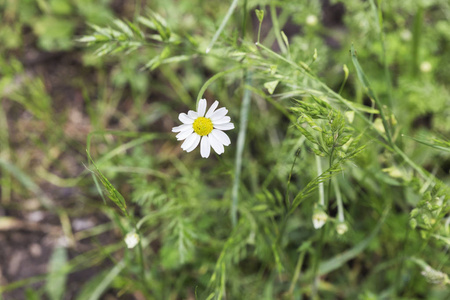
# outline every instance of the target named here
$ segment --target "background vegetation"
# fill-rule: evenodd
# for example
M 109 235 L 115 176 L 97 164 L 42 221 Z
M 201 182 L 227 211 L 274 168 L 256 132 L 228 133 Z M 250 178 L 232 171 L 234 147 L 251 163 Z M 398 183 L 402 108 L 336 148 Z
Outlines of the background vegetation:
M 449 199 L 450 165 L 450 101 L 448 85 L 450 78 L 450 2 L 443 0 L 401 1 L 291 1 L 200 1 L 33 0 L 5 1 L 0 1 L 0 176 L 1 183 L 0 218 L 0 298 L 7 299 L 422 299 L 450 299 L 448 286 L 450 233 Z M 202 159 L 197 151 L 183 153 L 170 128 L 179 125 L 178 114 L 194 108 L 201 97 L 226 107 L 237 129 L 229 132 L 232 142 L 223 155 Z M 139 235 L 139 245 L 128 250 L 123 238 L 132 233 Z

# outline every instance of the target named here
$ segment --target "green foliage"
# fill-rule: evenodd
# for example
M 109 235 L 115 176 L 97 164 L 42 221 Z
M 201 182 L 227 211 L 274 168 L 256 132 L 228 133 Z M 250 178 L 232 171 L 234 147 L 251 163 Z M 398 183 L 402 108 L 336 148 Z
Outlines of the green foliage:
M 127 208 L 126 203 L 124 198 L 117 190 L 101 172 L 91 157 L 88 151 L 87 152 L 88 158 L 95 168 L 96 172 L 94 172 L 95 176 L 99 179 L 108 196 L 113 203 L 117 205 L 122 212 L 126 215 L 127 215 Z
M 49 272 L 47 276 L 46 286 L 46 290 L 48 295 L 51 300 L 59 300 L 63 298 L 66 288 L 67 275 L 63 268 L 66 263 L 67 259 L 67 250 L 62 247 L 57 247 L 53 252 L 52 256 L 49 263 Z
M 329 14 L 340 7 L 327 8 L 316 1 L 212 1 L 153 1 L 145 9 L 127 2 L 122 15 L 113 16 L 111 1 L 55 1 L 9 1 L 3 13 L 6 20 L 0 30 L 0 93 L 6 104 L 0 108 L 0 154 L 2 199 L 39 197 L 42 206 L 59 216 L 67 239 L 94 247 L 68 261 L 65 248 L 55 248 L 43 291 L 25 293 L 32 300 L 45 292 L 51 299 L 62 299 L 67 274 L 91 267 L 102 269 L 79 289 L 76 299 L 101 299 L 107 293 L 151 299 L 387 299 L 447 299 L 450 236 L 449 223 L 449 133 L 450 99 L 448 90 L 450 41 L 445 18 L 450 11 L 449 1 L 330 1 L 332 5 L 343 5 L 346 11 L 334 19 Z M 170 130 L 179 123 L 176 118 L 180 112 L 194 108 L 199 99 L 217 100 L 228 109 L 236 130 L 228 132 L 232 142 L 223 155 L 203 160 L 197 152 L 183 153 Z M 9 51 L 23 47 L 30 37 L 17 34 L 28 27 L 38 49 L 49 51 L 82 51 L 79 58 L 88 69 L 89 77 L 67 78 L 67 99 L 82 99 L 79 111 L 63 110 L 49 88 L 54 83 L 46 76 L 28 72 L 28 65 Z M 54 204 L 41 188 L 46 184 L 77 190 L 71 205 Z M 46 126 L 43 131 L 23 137 L 20 126 L 9 128 L 11 111 L 20 120 L 23 110 L 30 119 Z M 74 218 L 90 214 L 105 216 L 106 222 L 74 233 L 63 216 Z M 128 249 L 123 239 L 130 232 L 140 237 L 138 243 Z M 94 167 L 90 178 L 88 168 L 74 175 L 70 171 L 85 162 Z M 7 292 L 34 282 L 20 281 L 0 288 Z M 71 116 L 78 120 L 74 131 L 61 124 Z M 320 212 L 323 224 L 313 224 L 316 213 Z M 110 200 L 101 205 L 104 190 Z M 25 152 L 18 144 L 27 143 Z

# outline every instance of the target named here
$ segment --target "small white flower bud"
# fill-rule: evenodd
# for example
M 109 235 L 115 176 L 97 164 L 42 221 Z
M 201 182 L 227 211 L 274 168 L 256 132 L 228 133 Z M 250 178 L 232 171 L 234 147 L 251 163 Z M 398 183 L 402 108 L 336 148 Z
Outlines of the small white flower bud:
M 425 61 L 420 64 L 420 71 L 424 73 L 429 73 L 432 69 L 432 64 L 427 61 Z
M 316 16 L 314 15 L 308 15 L 306 19 L 306 24 L 310 26 L 315 26 L 318 22 L 318 20 Z
M 133 248 L 138 244 L 139 240 L 139 236 L 138 234 L 134 232 L 131 232 L 126 235 L 124 240 L 126 244 L 129 249 Z
M 412 35 L 411 31 L 410 31 L 406 29 L 402 31 L 401 31 L 400 35 L 402 40 L 406 41 L 410 41 L 412 37 Z
M 344 234 L 348 231 L 348 227 L 346 223 L 344 222 L 339 222 L 336 226 L 336 231 L 339 235 L 343 235 Z
M 319 229 L 324 226 L 328 218 L 328 216 L 323 209 L 317 207 L 317 208 L 314 209 L 314 211 L 312 219 L 313 225 L 315 229 Z

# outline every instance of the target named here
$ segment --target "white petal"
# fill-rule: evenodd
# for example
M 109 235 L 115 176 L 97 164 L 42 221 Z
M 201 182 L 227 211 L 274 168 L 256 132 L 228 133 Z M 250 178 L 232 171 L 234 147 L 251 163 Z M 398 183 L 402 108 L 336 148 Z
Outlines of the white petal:
M 185 150 L 191 147 L 194 142 L 195 142 L 196 136 L 199 136 L 195 133 L 192 133 L 192 134 L 188 136 L 181 146 L 182 149 Z
M 194 111 L 190 110 L 188 112 L 188 117 L 195 120 L 196 119 L 198 118 L 198 113 Z
M 210 118 L 213 122 L 222 118 L 227 114 L 228 110 L 225 108 L 223 107 L 219 109 L 212 114 Z
M 209 140 L 208 136 L 203 136 L 201 140 L 200 151 L 202 157 L 204 158 L 208 158 L 210 154 L 210 149 L 211 149 Z
M 221 130 L 230 130 L 235 128 L 233 123 L 228 123 L 224 124 L 220 124 L 214 125 L 214 128 Z
M 205 117 L 208 118 L 213 114 L 219 103 L 217 100 L 211 105 L 211 106 L 207 112 Z
M 188 130 L 188 129 L 192 128 L 192 124 L 185 124 L 175 127 L 172 128 L 172 132 L 179 132 Z
M 222 131 L 215 129 L 213 129 L 211 133 L 214 137 L 224 145 L 227 146 L 231 144 L 231 142 L 228 136 Z
M 195 121 L 194 120 L 190 118 L 184 113 L 180 113 L 178 118 L 179 118 L 180 121 L 185 124 L 191 124 Z
M 203 99 L 199 100 L 199 101 L 197 110 L 198 114 L 199 117 L 203 117 L 205 113 L 206 109 L 207 103 L 206 99 Z
M 192 127 L 191 125 L 188 126 L 191 126 L 191 128 L 184 131 L 181 131 L 181 132 L 177 134 L 176 138 L 178 139 L 176 140 L 182 140 L 186 139 L 189 135 L 193 133 L 194 131 Z
M 201 136 L 200 138 L 200 136 L 196 134 L 195 137 L 194 143 L 189 148 L 185 149 L 186 152 L 190 152 L 194 150 L 198 145 L 200 141 Z
M 224 153 L 224 147 L 222 143 L 216 138 L 211 134 L 208 135 L 210 143 L 215 152 L 220 155 L 220 154 Z
M 213 122 L 213 125 L 219 124 L 223 124 L 228 123 L 232 120 L 231 119 L 229 116 L 226 116 L 222 118 Z

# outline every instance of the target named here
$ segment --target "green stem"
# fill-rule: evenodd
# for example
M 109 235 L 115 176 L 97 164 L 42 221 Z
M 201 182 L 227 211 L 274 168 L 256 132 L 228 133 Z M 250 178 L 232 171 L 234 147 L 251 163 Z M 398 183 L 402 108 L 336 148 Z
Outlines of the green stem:
M 232 193 L 231 220 L 234 228 L 237 223 L 237 216 L 238 196 L 240 181 L 240 177 L 242 166 L 242 158 L 246 135 L 247 124 L 248 122 L 248 117 L 250 109 L 251 92 L 249 89 L 245 89 L 242 102 L 240 120 L 240 127 L 238 135 L 237 144 L 237 148 L 235 166 L 235 174 Z M 244 76 L 246 85 L 251 85 L 251 78 L 252 76 L 250 72 L 249 73 L 245 72 Z
M 206 53 L 209 53 L 219 36 L 223 30 L 228 21 L 236 7 L 238 2 L 238 0 L 233 0 L 233 1 L 228 10 L 219 28 L 216 32 L 206 50 Z
M 337 205 L 338 213 L 338 220 L 339 222 L 343 222 L 345 221 L 344 216 L 344 211 L 343 207 L 342 196 L 336 178 L 332 178 L 331 180 L 333 185 L 336 196 Z
M 296 151 L 295 155 L 291 168 L 288 178 L 288 179 L 285 196 L 285 203 L 287 211 L 288 212 L 290 211 L 292 203 L 289 198 L 289 188 L 293 171 L 295 164 L 297 158 L 300 154 L 301 149 L 300 148 Z
M 238 65 L 238 66 L 216 74 L 206 81 L 203 85 L 198 94 L 196 102 L 196 108 L 198 105 L 198 103 L 201 98 L 206 90 L 212 82 L 213 82 L 219 78 L 229 73 L 231 73 L 237 70 L 244 68 L 242 65 Z
M 378 22 L 378 28 L 379 38 L 381 43 L 382 49 L 382 59 L 384 67 L 384 75 L 385 82 L 387 89 L 388 94 L 389 106 L 392 106 L 392 83 L 386 56 L 386 49 L 385 36 L 383 28 L 383 17 L 381 8 L 381 4 L 382 0 L 377 0 L 378 4 L 378 8 L 375 4 L 373 0 L 370 1 L 373 10 Z
M 319 201 L 320 205 L 325 206 L 325 200 L 323 183 L 324 182 L 320 182 L 318 186 L 319 194 Z M 322 173 L 322 168 L 320 158 L 319 156 L 316 156 L 316 163 L 318 176 L 320 176 Z
M 288 294 L 292 295 L 293 292 L 295 287 L 296 282 L 297 282 L 301 272 L 301 268 L 303 264 L 304 259 L 306 252 L 307 251 L 301 251 L 295 268 L 294 275 L 292 279 L 291 284 L 289 289 Z
M 277 14 L 275 6 L 272 2 L 270 5 L 270 10 L 271 18 L 276 39 L 282 53 L 285 54 L 287 53 L 287 49 L 284 43 L 280 33 L 281 32 L 277 16 Z
M 418 10 L 414 19 L 413 35 L 412 52 L 412 57 L 413 75 L 417 75 L 418 74 L 419 66 L 419 51 L 420 47 L 421 33 L 423 21 L 423 16 L 424 10 L 422 6 L 419 6 Z

